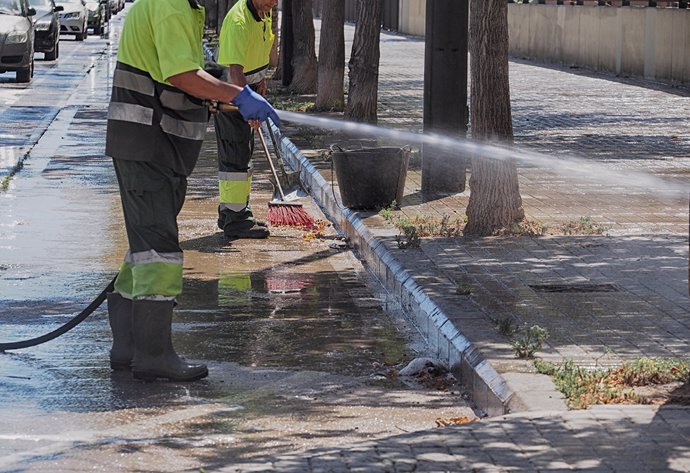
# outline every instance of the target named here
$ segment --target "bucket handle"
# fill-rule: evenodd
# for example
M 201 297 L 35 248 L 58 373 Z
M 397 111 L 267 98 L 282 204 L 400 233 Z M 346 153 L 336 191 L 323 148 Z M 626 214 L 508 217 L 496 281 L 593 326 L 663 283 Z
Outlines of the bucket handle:
M 344 152 L 344 151 L 340 146 L 336 144 L 332 144 L 329 148 L 330 149 L 330 153 L 340 152 Z
M 331 144 L 329 147 L 329 151 L 325 153 L 323 157 L 324 161 L 330 161 L 330 166 L 331 180 L 330 185 L 335 205 L 341 210 L 343 209 L 338 202 L 336 195 L 334 186 L 335 176 L 334 163 L 332 158 L 332 154 L 336 152 L 344 152 L 340 146 L 336 144 Z

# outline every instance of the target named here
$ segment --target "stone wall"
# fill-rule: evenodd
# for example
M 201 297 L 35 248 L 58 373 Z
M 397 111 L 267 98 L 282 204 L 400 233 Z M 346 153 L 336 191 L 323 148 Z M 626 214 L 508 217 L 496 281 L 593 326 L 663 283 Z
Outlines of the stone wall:
M 510 43 L 510 53 L 513 57 L 613 73 L 625 76 L 643 77 L 675 84 L 690 85 L 690 9 L 673 8 L 681 2 L 657 2 L 657 8 L 644 7 L 649 5 L 649 0 L 630 0 L 631 6 L 616 6 L 624 4 L 622 0 L 611 0 L 611 6 L 597 6 L 599 0 L 582 0 L 583 5 L 577 5 L 577 0 L 563 1 L 564 5 L 557 5 L 557 0 L 545 0 L 546 4 L 509 4 L 508 14 Z M 399 32 L 403 33 L 424 36 L 426 0 L 400 0 Z

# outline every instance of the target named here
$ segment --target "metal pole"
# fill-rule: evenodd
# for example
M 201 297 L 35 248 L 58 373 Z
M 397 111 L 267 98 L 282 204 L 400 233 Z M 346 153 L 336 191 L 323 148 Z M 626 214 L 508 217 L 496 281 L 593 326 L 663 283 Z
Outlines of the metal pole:
M 424 96 L 424 132 L 441 133 L 454 137 L 465 137 L 469 118 L 467 89 L 468 79 L 468 30 L 469 0 L 437 0 L 426 2 Z M 462 192 L 465 188 L 467 157 L 450 152 L 424 146 L 422 150 L 422 193 L 431 196 L 435 194 Z
M 292 82 L 294 71 L 292 63 L 294 39 L 293 35 L 292 8 L 292 0 L 283 0 L 282 3 L 281 29 L 280 36 L 280 65 L 282 73 L 281 82 L 283 86 L 289 86 Z

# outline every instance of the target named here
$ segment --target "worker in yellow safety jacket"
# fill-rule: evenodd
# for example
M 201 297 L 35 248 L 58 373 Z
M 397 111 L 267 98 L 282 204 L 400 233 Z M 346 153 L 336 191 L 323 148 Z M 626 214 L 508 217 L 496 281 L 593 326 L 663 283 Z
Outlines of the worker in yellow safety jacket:
M 116 280 L 114 292 L 107 294 L 109 319 L 113 337 L 110 359 L 111 369 L 131 369 L 134 378 L 148 380 L 163 378 L 175 381 L 191 381 L 208 376 L 206 365 L 188 363 L 177 355 L 172 345 L 171 326 L 175 299 L 182 292 L 183 255 L 179 242 L 177 219 L 186 195 L 187 178 L 195 166 L 210 116 L 204 100 L 235 104 L 244 122 L 278 118 L 272 106 L 250 88 L 218 80 L 203 70 L 204 60 L 202 45 L 205 11 L 195 0 L 137 0 L 132 6 L 125 20 L 121 34 L 108 114 L 106 141 L 106 155 L 112 158 L 119 186 L 129 248 Z
M 252 168 L 251 159 L 254 148 L 253 129 L 237 111 L 218 112 L 214 115 L 219 167 L 219 208 L 218 227 L 222 229 L 226 237 L 231 239 L 244 238 L 260 239 L 269 237 L 269 232 L 265 222 L 255 219 L 250 208 L 249 200 L 252 180 Z M 249 86 L 263 96 L 267 92 L 266 77 L 268 69 L 270 52 L 274 41 L 271 12 L 278 0 L 238 0 L 224 18 L 219 37 L 218 63 L 227 67 L 227 81 L 240 87 Z

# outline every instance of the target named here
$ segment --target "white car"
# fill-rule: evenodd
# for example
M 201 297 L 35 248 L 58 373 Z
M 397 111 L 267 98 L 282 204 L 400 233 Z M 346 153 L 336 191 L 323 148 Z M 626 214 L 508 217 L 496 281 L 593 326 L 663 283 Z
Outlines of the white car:
M 16 82 L 29 83 L 33 75 L 34 65 L 34 39 L 35 35 L 32 17 L 36 14 L 36 10 L 28 5 L 27 0 L 0 0 L 0 74 L 9 71 L 16 71 Z
M 55 4 L 63 6 L 63 11 L 59 13 L 60 19 L 60 34 L 74 34 L 77 41 L 82 41 L 87 38 L 88 16 L 88 12 L 85 0 L 58 0 Z

